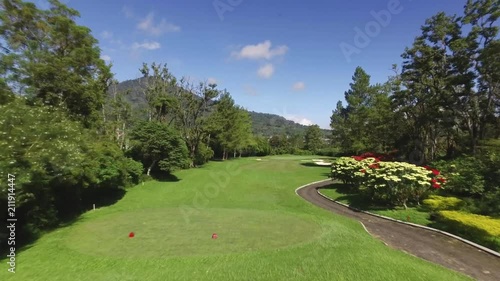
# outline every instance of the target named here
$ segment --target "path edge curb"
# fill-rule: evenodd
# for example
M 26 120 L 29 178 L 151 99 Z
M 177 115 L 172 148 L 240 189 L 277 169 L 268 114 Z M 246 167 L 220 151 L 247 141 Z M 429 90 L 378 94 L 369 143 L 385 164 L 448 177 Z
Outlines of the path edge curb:
M 500 253 L 458 236 L 444 231 L 429 227 L 407 222 L 376 214 L 355 208 L 343 203 L 337 201 L 321 193 L 319 190 L 320 187 L 316 187 L 315 189 L 318 194 L 322 197 L 332 202 L 353 210 L 383 219 L 414 227 L 424 229 L 445 235 L 446 236 L 456 239 L 460 241 L 499 258 L 500 258 Z M 325 179 L 327 180 L 322 180 L 303 185 L 295 189 L 295 193 L 300 197 L 298 190 L 308 187 L 315 184 L 331 181 L 331 179 Z

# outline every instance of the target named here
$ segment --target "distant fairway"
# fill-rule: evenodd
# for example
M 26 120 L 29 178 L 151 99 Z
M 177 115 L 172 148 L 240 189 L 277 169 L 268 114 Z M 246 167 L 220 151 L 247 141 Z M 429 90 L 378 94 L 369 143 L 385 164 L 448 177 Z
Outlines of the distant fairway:
M 75 223 L 45 235 L 29 248 L 18 252 L 16 274 L 7 273 L 6 259 L 2 260 L 3 269 L 0 273 L 0 280 L 90 280 L 94 281 L 129 280 L 297 280 L 471 280 L 464 276 L 441 267 L 392 249 L 370 236 L 358 222 L 336 215 L 312 205 L 296 195 L 294 191 L 299 185 L 327 178 L 329 167 L 310 165 L 305 160 L 319 157 L 281 157 L 264 157 L 261 162 L 254 158 L 212 163 L 202 168 L 176 172 L 178 182 L 150 182 L 130 189 L 122 200 L 115 205 L 87 212 Z M 135 238 L 128 238 L 129 232 L 135 232 Z M 217 239 L 210 238 L 213 233 L 219 234 Z

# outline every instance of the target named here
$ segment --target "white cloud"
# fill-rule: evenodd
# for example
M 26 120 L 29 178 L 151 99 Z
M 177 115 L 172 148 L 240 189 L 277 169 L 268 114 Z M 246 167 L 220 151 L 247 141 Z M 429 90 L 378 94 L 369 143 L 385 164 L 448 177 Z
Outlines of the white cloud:
M 143 19 L 138 23 L 137 28 L 146 32 L 154 36 L 159 36 L 165 33 L 172 32 L 176 32 L 180 31 L 180 27 L 168 22 L 164 19 L 163 19 L 157 24 L 155 24 L 154 19 L 154 14 L 155 13 L 151 12 Z
M 105 30 L 100 33 L 101 38 L 106 39 L 112 39 L 113 37 L 113 33 Z
M 134 17 L 134 13 L 132 9 L 131 8 L 127 6 L 123 6 L 122 8 L 122 12 L 125 16 L 127 18 L 132 18 Z
M 103 60 L 108 62 L 111 61 L 111 57 L 108 55 L 101 55 L 100 59 L 101 58 Z
M 260 77 L 265 79 L 269 79 L 274 73 L 274 66 L 271 64 L 266 64 L 258 69 L 257 74 Z
M 303 82 L 297 82 L 293 84 L 292 89 L 295 91 L 301 91 L 305 89 L 305 83 Z
M 250 96 L 258 96 L 258 92 L 257 91 L 253 86 L 249 85 L 244 85 L 244 93 Z
M 210 84 L 216 84 L 218 83 L 217 79 L 211 77 L 207 79 L 207 83 Z
M 245 46 L 239 51 L 232 52 L 232 56 L 239 59 L 253 59 L 251 60 L 265 59 L 269 60 L 276 56 L 280 56 L 284 55 L 288 51 L 288 47 L 284 45 L 278 46 L 273 49 L 271 41 L 267 40 L 263 42 L 255 45 L 249 45 Z
M 147 41 L 143 43 L 136 43 L 138 42 L 133 43 L 132 48 L 133 49 L 135 50 L 140 49 L 153 50 L 158 49 L 161 47 L 160 43 L 154 41 L 150 42 L 147 42 Z
M 293 121 L 299 124 L 309 126 L 314 124 L 312 121 L 304 117 L 290 114 L 286 114 L 282 116 L 288 120 Z

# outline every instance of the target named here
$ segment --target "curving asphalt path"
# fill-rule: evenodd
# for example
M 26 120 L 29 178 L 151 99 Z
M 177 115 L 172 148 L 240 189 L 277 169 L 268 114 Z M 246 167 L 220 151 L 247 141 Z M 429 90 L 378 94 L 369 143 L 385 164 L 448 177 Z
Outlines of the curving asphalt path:
M 331 184 L 331 180 L 325 182 L 313 183 L 298 189 L 297 194 L 306 200 L 320 207 L 338 214 L 360 221 L 371 235 L 383 241 L 386 245 L 403 251 L 426 260 L 439 264 L 443 266 L 470 276 L 474 279 L 488 281 L 500 281 L 500 258 L 465 243 L 461 241 L 433 231 L 407 225 L 376 217 L 371 215 L 356 211 L 327 199 L 318 194 L 318 189 Z

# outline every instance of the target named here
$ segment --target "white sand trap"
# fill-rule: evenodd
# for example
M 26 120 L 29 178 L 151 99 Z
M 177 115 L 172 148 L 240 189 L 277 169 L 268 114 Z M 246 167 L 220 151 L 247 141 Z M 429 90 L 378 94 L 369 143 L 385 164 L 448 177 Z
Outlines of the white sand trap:
M 323 166 L 331 166 L 332 164 L 333 163 L 323 162 L 315 162 L 316 165 Z
M 333 163 L 327 162 L 326 162 L 322 159 L 313 159 L 313 161 L 316 165 L 323 166 L 331 166 L 332 164 Z

